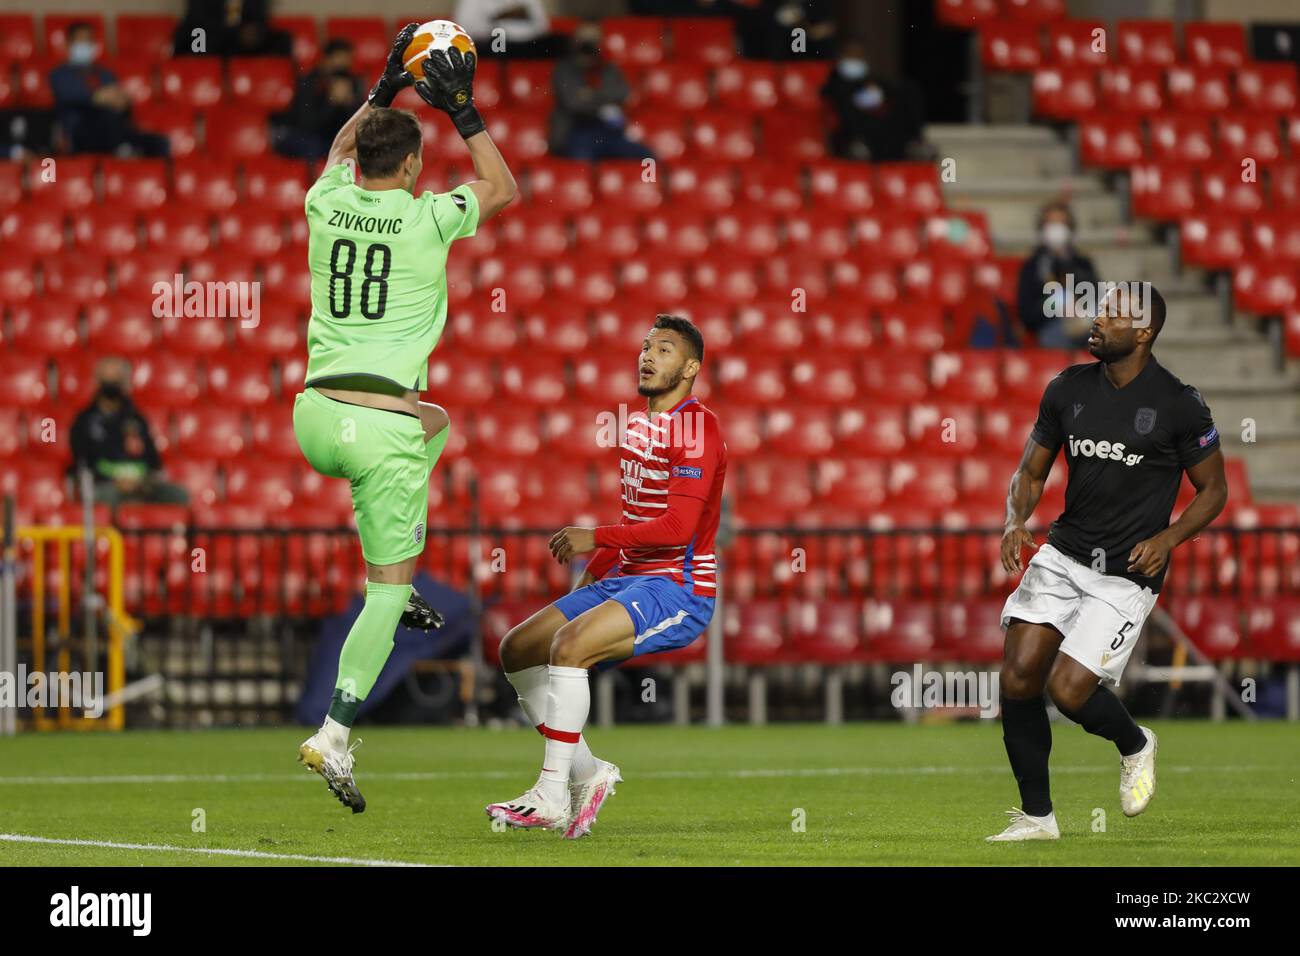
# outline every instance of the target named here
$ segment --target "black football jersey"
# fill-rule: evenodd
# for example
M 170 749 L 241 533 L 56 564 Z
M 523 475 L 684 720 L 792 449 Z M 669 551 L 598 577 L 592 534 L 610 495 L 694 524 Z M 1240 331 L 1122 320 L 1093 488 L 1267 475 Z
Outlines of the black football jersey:
M 1198 391 L 1180 381 L 1151 356 L 1142 371 L 1122 389 L 1115 389 L 1100 362 L 1071 366 L 1059 374 L 1045 389 L 1031 438 L 1054 453 L 1064 447 L 1068 470 L 1064 512 L 1051 524 L 1048 542 L 1075 560 L 1109 574 L 1123 577 L 1158 592 L 1169 564 L 1154 578 L 1127 571 L 1129 553 L 1136 544 L 1168 528 L 1184 470 L 1202 461 L 1220 447 L 1219 436 L 1210 412 Z

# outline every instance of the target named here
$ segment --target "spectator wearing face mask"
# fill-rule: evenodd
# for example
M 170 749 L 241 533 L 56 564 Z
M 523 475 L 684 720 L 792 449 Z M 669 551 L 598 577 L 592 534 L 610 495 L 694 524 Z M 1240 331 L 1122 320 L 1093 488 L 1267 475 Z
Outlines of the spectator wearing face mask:
M 79 414 L 73 424 L 71 436 L 74 473 L 87 468 L 93 476 L 96 502 L 114 505 L 125 501 L 180 504 L 189 502 L 185 488 L 166 481 L 161 473 L 161 460 L 147 422 L 130 398 L 130 365 L 119 357 L 104 357 L 96 367 L 97 391 L 90 405 Z
M 832 152 L 841 158 L 878 162 L 917 158 L 923 154 L 922 137 L 923 119 L 919 96 L 909 87 L 872 74 L 864 46 L 857 40 L 846 40 L 820 94 L 834 114 L 834 126 L 830 141 Z
M 1076 249 L 1073 243 L 1075 221 L 1068 204 L 1061 200 L 1044 205 L 1038 217 L 1039 242 L 1022 265 L 1019 278 L 1017 299 L 1021 324 L 1027 331 L 1036 334 L 1038 346 L 1053 348 L 1082 348 L 1086 344 L 1091 318 L 1083 315 L 1064 316 L 1066 309 L 1063 300 L 1064 289 L 1072 284 L 1077 291 L 1098 281 L 1097 273 L 1091 260 Z M 1060 283 L 1061 293 L 1051 287 L 1051 283 Z
M 550 140 L 552 152 L 558 155 L 588 161 L 617 158 L 645 159 L 653 157 L 653 152 L 643 144 L 626 137 L 623 105 L 629 94 L 628 84 L 618 66 L 605 60 L 600 53 L 601 29 L 598 23 L 588 20 L 574 31 L 571 52 L 555 66 L 552 76 L 555 104 L 551 118 Z
M 286 156 L 309 159 L 322 159 L 326 157 L 335 135 L 356 110 L 365 96 L 366 88 L 361 78 L 351 71 L 352 45 L 344 39 L 336 38 L 329 41 L 324 49 L 320 64 L 300 80 L 292 105 L 284 116 L 285 125 L 277 131 L 277 150 Z
M 50 71 L 49 81 L 55 102 L 55 118 L 67 149 L 74 153 L 112 153 L 158 157 L 169 155 L 169 145 L 166 137 L 138 130 L 131 122 L 131 100 L 112 71 L 96 63 L 100 51 L 89 24 L 75 21 L 67 29 L 67 61 Z

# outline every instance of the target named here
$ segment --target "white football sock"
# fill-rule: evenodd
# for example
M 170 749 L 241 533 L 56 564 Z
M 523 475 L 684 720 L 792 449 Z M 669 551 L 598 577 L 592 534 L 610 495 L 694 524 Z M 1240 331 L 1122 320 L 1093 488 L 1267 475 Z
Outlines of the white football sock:
M 536 665 L 504 674 L 518 695 L 518 701 L 528 720 L 541 733 L 545 722 L 550 683 L 550 670 L 548 665 Z M 570 779 L 575 782 L 582 782 L 591 778 L 599 768 L 597 762 L 584 736 L 579 739 L 572 763 Z
M 568 787 L 571 770 L 583 727 L 589 714 L 590 700 L 588 674 L 586 669 L 551 665 L 549 669 L 549 689 L 544 733 L 546 737 L 545 758 L 538 785 L 546 798 L 562 804 L 568 802 Z
M 350 732 L 350 728 L 336 721 L 327 715 L 320 731 L 334 749 L 346 751 L 348 746 Z

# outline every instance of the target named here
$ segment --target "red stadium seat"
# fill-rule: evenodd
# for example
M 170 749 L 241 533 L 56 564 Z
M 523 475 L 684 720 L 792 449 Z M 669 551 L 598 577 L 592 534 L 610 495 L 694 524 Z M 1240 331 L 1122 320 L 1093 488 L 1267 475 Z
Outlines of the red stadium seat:
M 503 152 L 517 162 L 524 162 L 545 156 L 548 151 L 548 121 L 546 116 L 534 110 L 498 110 L 493 113 L 493 138 L 498 141 Z
M 758 160 L 743 165 L 744 174 L 740 178 L 741 191 L 746 201 L 779 212 L 788 212 L 802 208 L 804 204 L 802 168 L 796 163 Z M 705 185 L 705 190 L 698 198 L 710 208 L 728 208 L 734 203 L 733 170 L 708 164 L 698 172 L 697 181 Z M 678 181 L 674 178 L 671 183 L 675 192 Z
M 949 351 L 935 353 L 931 360 L 931 380 L 934 397 L 955 402 L 985 404 L 994 402 L 1002 397 L 1001 358 L 995 351 Z
M 292 63 L 280 57 L 232 57 L 226 62 L 233 104 L 253 110 L 263 112 L 284 110 L 291 104 L 295 93 L 296 77 Z
M 730 63 L 736 57 L 736 42 L 732 19 L 725 17 L 675 17 L 668 21 L 671 32 L 674 57 L 678 60 L 685 60 L 716 67 Z
M 35 56 L 17 61 L 13 66 L 17 71 L 17 91 L 18 105 L 35 109 L 52 109 L 54 105 L 53 93 L 48 81 L 49 72 L 64 61 L 60 58 L 51 56 Z
M 173 180 L 176 197 L 186 203 L 203 209 L 224 213 L 232 209 L 238 201 L 237 180 L 233 163 L 208 157 L 192 157 L 173 161 Z
M 754 356 L 732 353 L 718 358 L 714 366 L 716 379 L 722 395 L 728 402 L 752 402 L 769 404 L 781 401 L 786 393 L 785 363 L 777 358 L 766 356 Z
M 1168 66 L 1177 61 L 1178 55 L 1174 32 L 1174 25 L 1171 21 L 1151 20 L 1119 20 L 1118 25 L 1118 48 L 1121 58 L 1127 63 L 1135 65 Z
M 1300 600 L 1294 597 L 1252 598 L 1244 608 L 1248 644 L 1252 653 L 1266 660 L 1295 662 L 1300 660 Z
M 1153 114 L 1161 113 L 1165 108 L 1164 76 L 1160 67 L 1152 65 L 1117 66 L 1109 67 L 1099 73 L 1101 104 L 1104 110 L 1130 113 Z M 1086 117 L 1086 119 L 1104 119 L 1104 116 Z
M 23 197 L 23 164 L 19 162 L 3 161 L 0 165 L 0 205 L 9 205 L 19 203 Z
M 819 114 L 808 112 L 794 112 L 779 116 L 774 112 L 759 115 L 759 119 L 764 147 L 764 155 L 779 162 L 809 163 L 818 161 L 827 155 L 826 128 Z
M 78 322 L 79 304 L 74 301 L 43 296 L 38 307 L 35 303 L 26 303 L 10 309 L 10 323 L 11 335 L 4 340 L 6 348 L 14 348 L 30 354 L 60 354 L 77 348 L 79 344 Z
M 187 406 L 194 402 L 199 394 L 199 382 L 198 366 L 194 359 L 169 355 L 141 357 L 132 363 L 132 389 L 137 402 L 143 406 L 154 405 L 171 408 Z
M 864 653 L 871 660 L 892 663 L 902 663 L 932 659 L 937 651 L 936 607 L 928 602 L 911 599 L 873 599 L 865 601 Z
M 1185 216 L 1180 223 L 1180 236 L 1183 261 L 1187 264 L 1212 269 L 1229 269 L 1239 262 L 1245 253 L 1245 231 L 1242 218 L 1234 213 L 1222 213 L 1206 212 Z
M 151 102 L 156 97 L 156 69 L 153 61 L 137 57 L 120 57 L 109 60 L 105 60 L 101 62 L 116 76 L 118 83 L 127 93 L 134 105 Z
M 1254 217 L 1249 221 L 1250 244 L 1252 253 L 1265 261 L 1281 261 L 1300 266 L 1300 224 L 1291 216 L 1283 214 L 1275 214 Z
M 327 41 L 336 38 L 345 39 L 353 45 L 354 57 L 358 64 L 366 63 L 375 64 L 382 63 L 387 57 L 393 42 L 394 31 L 390 31 L 381 17 L 328 17 L 325 22 L 325 36 Z
M 1065 18 L 1067 13 L 1065 0 L 1003 0 L 1002 13 L 1010 19 L 1039 23 L 1048 23 Z
M 882 163 L 875 165 L 880 198 L 889 205 L 919 214 L 929 214 L 943 207 L 943 200 L 937 169 L 933 164 L 901 162 L 897 163 Z
M 155 321 L 149 309 L 133 305 L 119 298 L 96 303 L 87 310 L 88 343 L 91 351 L 97 354 L 120 354 L 132 356 L 151 352 L 157 345 L 158 335 L 155 329 Z
M 608 17 L 601 22 L 603 32 L 600 51 L 611 61 L 620 65 L 644 65 L 660 63 L 664 58 L 664 39 L 666 32 L 666 21 L 645 17 Z
M 134 123 L 141 129 L 159 134 L 167 137 L 172 160 L 190 156 L 198 150 L 197 113 L 192 107 L 181 107 L 173 104 L 150 102 L 136 107 L 132 115 Z
M 1213 65 L 1237 68 L 1247 61 L 1244 30 L 1241 24 L 1224 22 L 1190 22 L 1183 26 L 1184 43 L 1188 61 L 1194 64 L 1206 66 Z
M 219 103 L 223 96 L 222 62 L 217 58 L 188 56 L 165 60 L 160 65 L 160 86 L 162 97 L 173 103 L 195 109 L 204 109 Z
M 1260 164 L 1275 162 L 1282 157 L 1282 146 L 1278 122 L 1275 116 L 1263 114 L 1230 114 L 1217 117 L 1218 143 L 1221 151 L 1220 155 L 1251 158 Z
M 20 61 L 32 58 L 37 51 L 35 20 L 31 14 L 0 14 L 0 62 Z
M 709 73 L 705 65 L 687 62 L 662 63 L 645 69 L 640 88 L 640 100 L 644 108 L 671 112 L 700 110 L 710 103 Z
M 795 405 L 786 405 L 769 410 L 767 417 L 767 442 L 772 452 L 787 458 L 818 459 L 834 450 L 834 414 L 831 409 L 823 407 L 807 407 Z
M 954 602 L 942 602 L 939 607 L 938 635 L 941 653 L 963 662 L 980 663 L 993 663 L 1003 659 L 1004 633 L 1001 626 L 1001 611 L 1004 602 L 999 598 L 969 600 Z M 972 707 L 978 704 L 977 698 L 970 701 Z
M 1037 68 L 1033 75 L 1032 86 L 1034 111 L 1039 115 L 1053 119 L 1075 119 L 1091 113 L 1097 109 L 1099 102 L 1094 68 L 1090 66 L 1054 65 Z
M 1300 292 L 1294 267 L 1288 264 L 1267 263 L 1257 264 L 1243 259 L 1233 271 L 1233 288 L 1235 303 L 1240 308 L 1260 314 L 1271 315 L 1284 313 L 1300 304 Z
M 877 201 L 874 176 L 871 165 L 840 160 L 824 160 L 809 166 L 810 193 L 814 204 L 822 204 L 848 212 L 863 212 L 873 209 Z
M 1295 63 L 1250 63 L 1242 66 L 1236 71 L 1236 85 L 1237 97 L 1244 108 L 1264 112 L 1286 112 L 1296 109 L 1300 96 L 1297 87 L 1297 73 Z
M 251 408 L 266 405 L 272 398 L 272 372 L 269 358 L 242 354 L 237 357 L 213 356 L 207 359 L 207 392 L 223 402 Z
M 32 198 L 10 207 L 0 215 L 0 238 L 9 246 L 21 246 L 25 252 L 41 256 L 56 254 L 64 248 L 66 215 L 63 209 L 46 204 L 39 198 Z
M 270 23 L 273 29 L 282 30 L 290 34 L 292 46 L 292 58 L 300 67 L 305 68 L 314 64 L 319 57 L 321 48 L 317 18 L 310 16 L 272 16 Z
M 705 159 L 738 162 L 750 159 L 755 153 L 755 141 L 752 116 L 732 113 L 701 111 L 694 114 L 691 135 L 693 154 Z
M 1131 191 L 1134 215 L 1164 221 L 1176 220 L 1197 209 L 1196 178 L 1194 167 L 1186 163 L 1139 163 L 1131 169 Z
M 1197 163 L 1206 162 L 1215 156 L 1214 138 L 1209 116 L 1199 114 L 1186 114 L 1168 113 L 1163 115 L 1149 117 L 1148 122 L 1152 147 L 1151 152 L 1152 158 L 1158 161 L 1183 161 Z
M 1108 64 L 1110 59 L 1110 50 L 1105 24 L 1098 20 L 1069 19 L 1051 24 L 1048 28 L 1048 48 L 1052 62 L 1067 66 L 1102 66 Z
M 79 245 L 104 254 L 116 256 L 130 256 L 139 246 L 139 225 L 135 210 L 114 206 L 89 206 L 72 217 L 73 236 L 75 242 Z
M 614 299 L 618 292 L 617 273 L 614 263 L 601 259 L 589 259 L 581 263 L 565 260 L 557 261 L 551 271 L 551 289 L 560 298 L 582 306 L 597 306 L 606 304 Z
M 504 85 L 511 107 L 517 109 L 537 109 L 549 112 L 552 100 L 552 75 L 555 64 L 549 60 L 512 60 L 506 65 Z
M 1170 104 L 1174 110 L 1218 113 L 1230 108 L 1233 102 L 1230 72 L 1226 67 L 1205 65 L 1199 66 L 1174 65 L 1168 68 L 1166 75 Z
M 262 459 L 244 459 L 229 463 L 225 468 L 226 478 L 226 499 L 232 503 L 251 504 L 263 507 L 269 512 L 289 507 L 293 504 L 297 482 L 295 478 L 296 466 L 287 462 Z
M 35 356 L 12 352 L 6 349 L 5 353 L 0 355 L 0 406 L 21 407 L 38 407 L 44 402 L 48 394 L 48 389 L 45 362 Z
M 139 159 L 123 160 L 107 158 L 102 161 L 101 168 L 106 202 L 138 210 L 155 210 L 167 203 L 168 189 L 168 169 L 165 161 L 153 159 Z
M 563 361 L 549 357 L 524 357 L 520 356 L 502 360 L 499 364 L 501 391 L 507 399 L 543 405 L 561 400 L 569 393 Z
M 1142 160 L 1145 152 L 1141 122 L 1135 117 L 1097 115 L 1082 117 L 1079 122 L 1080 159 L 1084 165 L 1115 169 L 1122 169 Z
M 1240 612 L 1235 599 L 1203 596 L 1182 596 L 1170 600 L 1170 612 L 1188 636 L 1206 656 L 1215 661 L 1243 657 L 1247 652 Z
M 833 209 L 819 209 L 806 212 L 797 212 L 781 216 L 787 243 L 802 254 L 824 259 L 837 260 L 850 254 L 850 237 L 849 224 L 843 214 Z
M 977 408 L 973 405 L 920 403 L 910 406 L 908 418 L 909 447 L 913 453 L 929 456 L 964 458 L 979 451 L 979 421 Z
M 248 106 L 214 106 L 207 110 L 205 116 L 205 143 L 207 151 L 212 156 L 239 159 L 262 156 L 269 151 L 269 134 L 267 116 L 260 112 L 251 112 Z
M 1023 22 L 995 20 L 981 24 L 979 32 L 981 62 L 986 69 L 993 71 L 1028 71 L 1037 68 L 1043 60 L 1040 30 L 1036 25 Z
M 176 415 L 178 441 L 176 451 L 178 455 L 210 459 L 227 460 L 237 458 L 244 450 L 245 444 L 242 412 L 238 409 L 212 404 L 204 404 L 179 410 Z
M 285 230 L 284 213 L 250 204 L 233 209 L 217 218 L 218 232 L 222 244 L 228 248 L 238 248 L 242 253 L 259 258 L 273 257 L 285 246 Z
M 664 198 L 660 182 L 647 182 L 642 179 L 642 164 L 635 160 L 614 160 L 600 163 L 597 167 L 596 176 L 597 192 L 605 202 L 618 205 L 631 210 L 646 210 L 658 207 Z
M 673 110 L 647 109 L 634 112 L 628 119 L 627 134 L 630 139 L 646 144 L 660 160 L 671 162 L 684 156 L 688 150 L 687 135 L 687 114 Z
M 16 246 L 11 243 L 0 245 L 0 285 L 0 304 L 18 303 L 27 301 L 35 295 L 36 289 L 37 260 L 31 252 Z
M 749 60 L 742 60 L 717 67 L 713 73 L 714 93 L 718 106 L 724 109 L 742 112 L 763 112 L 775 108 L 779 101 L 777 77 L 778 71 L 774 63 Z
M 94 182 L 99 159 L 92 157 L 68 157 L 58 157 L 48 169 L 52 178 L 47 180 L 43 164 L 33 166 L 29 176 L 29 188 L 32 201 L 61 210 L 80 209 L 96 201 Z
M 119 14 L 116 19 L 116 44 L 118 57 L 124 60 L 130 59 L 147 64 L 152 64 L 170 57 L 173 51 L 174 34 L 177 24 L 176 17 L 161 15 L 130 14 Z
M 1203 208 L 1250 214 L 1261 210 L 1264 205 L 1264 187 L 1259 181 L 1243 182 L 1243 172 L 1239 161 L 1234 160 L 1222 165 L 1217 164 L 1204 166 L 1200 171 L 1201 185 L 1200 196 Z
M 814 62 L 806 63 L 786 62 L 781 64 L 777 74 L 777 81 L 782 104 L 788 108 L 803 111 L 817 111 L 823 107 L 821 91 L 829 75 L 831 64 L 827 62 Z
M 207 210 L 180 205 L 169 205 L 160 209 L 146 220 L 149 242 L 155 247 L 168 249 L 175 254 L 185 256 L 203 255 L 210 250 L 213 244 L 211 215 Z
M 525 167 L 531 202 L 544 204 L 559 211 L 578 212 L 590 208 L 594 199 L 590 164 L 567 159 L 548 158 L 533 161 Z
M 853 661 L 858 656 L 863 625 L 863 609 L 860 602 L 854 599 L 832 598 L 815 600 L 801 599 L 792 600 L 786 611 L 790 629 L 789 653 L 792 659 L 827 664 Z
M 1004 393 L 1009 400 L 1037 406 L 1048 383 L 1070 364 L 1068 357 L 1056 350 L 1030 350 L 1002 352 L 1002 377 Z
M 671 204 L 666 208 L 649 213 L 642 219 L 646 251 L 669 257 L 683 256 L 692 257 L 706 255 L 712 241 L 711 215 L 702 210 L 696 212 L 681 209 L 681 204 Z M 596 228 L 587 227 L 588 217 L 582 217 L 577 224 L 580 239 L 578 248 L 589 247 L 594 252 L 601 247 L 600 236 L 610 236 L 613 244 L 608 248 L 611 254 L 618 255 L 614 247 L 629 248 L 628 256 L 636 252 L 636 236 L 625 240 L 624 233 L 630 226 L 626 221 L 603 224 L 595 219 Z M 677 181 L 675 172 L 670 183 Z

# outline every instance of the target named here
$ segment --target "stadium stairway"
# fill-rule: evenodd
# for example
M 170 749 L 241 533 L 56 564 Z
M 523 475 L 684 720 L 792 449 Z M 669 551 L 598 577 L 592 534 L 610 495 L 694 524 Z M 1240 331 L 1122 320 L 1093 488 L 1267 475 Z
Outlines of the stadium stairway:
M 1073 147 L 1049 126 L 990 124 L 986 125 L 931 125 L 925 135 L 941 160 L 955 159 L 955 181 L 944 183 L 946 204 L 956 210 L 977 210 L 986 214 L 997 256 L 1024 256 L 1034 247 L 1036 214 L 1043 203 L 1062 196 L 1069 198 L 1078 223 L 1077 240 L 1104 280 L 1136 279 L 1152 281 L 1167 298 L 1171 316 L 1156 351 L 1162 363 L 1204 393 L 1222 433 L 1225 454 L 1245 458 L 1256 501 L 1293 501 L 1300 493 L 1300 474 L 1294 464 L 1300 457 L 1300 368 L 1294 360 L 1282 371 L 1275 367 L 1274 353 L 1251 314 L 1237 311 L 1225 321 L 1222 304 L 1198 269 L 1178 269 L 1170 248 L 1148 224 L 1127 222 L 1125 197 L 1111 187 L 1100 172 L 1078 173 Z M 1252 419 L 1259 425 L 1253 442 L 1243 441 L 1244 419 Z

